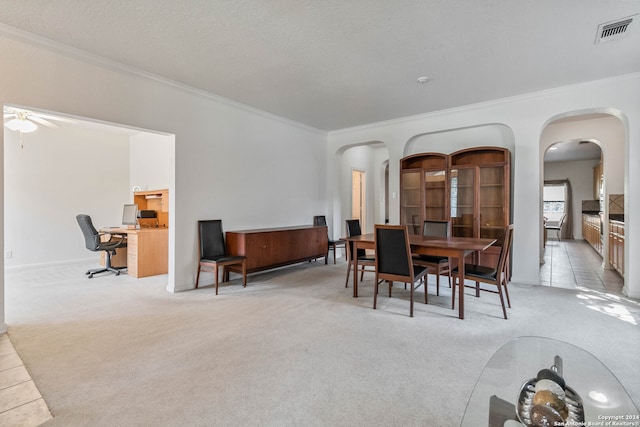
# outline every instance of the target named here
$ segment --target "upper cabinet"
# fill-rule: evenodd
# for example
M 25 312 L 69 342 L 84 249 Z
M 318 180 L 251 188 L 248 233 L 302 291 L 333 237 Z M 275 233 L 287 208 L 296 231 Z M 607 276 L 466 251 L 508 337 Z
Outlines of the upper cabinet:
M 138 205 L 138 210 L 150 210 L 156 212 L 156 218 L 151 219 L 139 218 L 139 222 L 141 226 L 150 227 L 168 227 L 169 219 L 169 198 L 168 189 L 163 189 L 159 190 L 143 191 L 134 192 L 134 203 Z
M 451 222 L 451 235 L 459 237 L 497 238 L 497 244 L 483 252 L 481 264 L 492 265 L 498 260 L 505 227 L 510 223 L 510 153 L 508 149 L 496 147 L 479 147 L 459 151 L 450 155 L 431 153 L 412 155 L 401 160 L 401 223 L 409 226 L 409 231 L 420 235 L 422 222 L 426 220 L 446 220 Z
M 427 153 L 407 157 L 401 160 L 401 223 L 409 226 L 409 231 L 419 235 L 422 231 L 422 225 L 425 220 L 437 220 L 441 221 L 448 220 L 448 202 L 449 198 L 448 187 L 448 159 L 446 155 L 437 153 Z
M 593 200 L 600 200 L 603 194 L 603 166 L 601 161 L 595 166 L 593 168 Z

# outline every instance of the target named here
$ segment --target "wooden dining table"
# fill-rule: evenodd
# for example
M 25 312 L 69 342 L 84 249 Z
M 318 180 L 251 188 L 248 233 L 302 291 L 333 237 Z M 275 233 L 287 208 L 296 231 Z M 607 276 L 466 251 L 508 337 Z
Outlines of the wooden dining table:
M 418 254 L 454 258 L 458 260 L 458 266 L 459 276 L 464 278 L 464 258 L 471 253 L 476 252 L 481 252 L 488 248 L 496 242 L 496 239 L 486 238 L 442 237 L 435 237 L 409 234 L 409 239 L 412 252 Z M 353 243 L 353 252 L 356 253 L 358 249 L 371 249 L 375 250 L 375 237 L 373 233 L 356 236 L 347 237 L 343 238 Z M 458 293 L 459 318 L 464 320 L 464 279 L 461 279 L 462 284 Z M 356 299 L 358 295 L 358 268 L 357 257 L 354 257 L 353 296 Z

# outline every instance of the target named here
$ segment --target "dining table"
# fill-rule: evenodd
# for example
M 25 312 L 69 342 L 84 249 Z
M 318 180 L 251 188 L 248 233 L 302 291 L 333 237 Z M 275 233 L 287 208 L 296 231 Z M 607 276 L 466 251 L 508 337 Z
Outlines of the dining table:
M 410 234 L 409 239 L 410 246 L 413 253 L 418 254 L 434 256 L 440 256 L 458 259 L 458 276 L 464 278 L 464 260 L 466 256 L 474 252 L 480 253 L 494 244 L 497 239 L 487 238 L 447 237 L 439 237 Z M 352 243 L 354 253 L 357 253 L 358 249 L 370 249 L 375 250 L 375 237 L 374 233 L 357 235 L 343 238 Z M 464 319 L 464 279 L 461 279 L 461 287 L 458 293 L 458 315 L 459 319 Z M 358 298 L 358 266 L 357 257 L 353 257 L 353 262 L 354 272 L 353 279 L 353 297 Z

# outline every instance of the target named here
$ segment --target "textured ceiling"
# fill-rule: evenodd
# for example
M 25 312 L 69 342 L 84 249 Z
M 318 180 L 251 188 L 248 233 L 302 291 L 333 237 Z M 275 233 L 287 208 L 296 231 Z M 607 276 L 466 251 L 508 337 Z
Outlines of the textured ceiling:
M 618 75 L 640 71 L 640 33 L 637 20 L 624 39 L 594 45 L 598 24 L 640 13 L 640 0 L 519 0 L 397 0 L 237 0 L 233 1 L 181 0 L 0 0 L 0 23 L 47 38 L 130 66 L 321 129 L 332 130 L 424 113 Z M 431 80 L 420 86 L 415 78 L 425 75 Z

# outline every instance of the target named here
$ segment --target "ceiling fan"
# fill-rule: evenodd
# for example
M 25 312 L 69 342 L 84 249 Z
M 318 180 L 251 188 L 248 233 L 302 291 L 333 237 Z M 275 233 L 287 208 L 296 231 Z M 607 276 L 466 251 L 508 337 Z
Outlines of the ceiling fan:
M 61 128 L 58 124 L 52 122 L 56 121 L 59 122 L 74 123 L 74 121 L 66 118 L 28 110 L 5 106 L 4 109 L 4 126 L 11 130 L 23 133 L 27 133 L 35 131 L 38 127 L 38 124 L 53 128 Z

